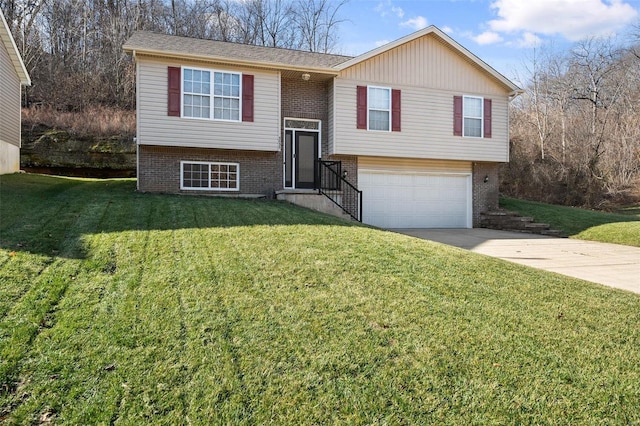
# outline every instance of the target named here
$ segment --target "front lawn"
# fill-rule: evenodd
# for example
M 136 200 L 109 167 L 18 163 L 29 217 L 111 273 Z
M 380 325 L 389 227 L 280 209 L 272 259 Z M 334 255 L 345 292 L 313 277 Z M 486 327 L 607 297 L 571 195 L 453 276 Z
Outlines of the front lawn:
M 640 422 L 640 296 L 478 255 L 455 248 L 361 226 L 279 202 L 238 200 L 134 193 L 134 180 L 95 181 L 26 175 L 0 176 L 0 423 L 21 424 L 53 422 L 59 424 L 631 424 Z
M 563 234 L 572 238 L 635 246 L 640 248 L 640 212 L 638 208 L 628 210 L 629 214 L 618 214 L 575 208 L 507 198 L 502 198 L 499 205 L 508 210 L 516 211 L 523 216 L 534 217 L 537 222 L 549 223 L 553 229 L 562 230 Z

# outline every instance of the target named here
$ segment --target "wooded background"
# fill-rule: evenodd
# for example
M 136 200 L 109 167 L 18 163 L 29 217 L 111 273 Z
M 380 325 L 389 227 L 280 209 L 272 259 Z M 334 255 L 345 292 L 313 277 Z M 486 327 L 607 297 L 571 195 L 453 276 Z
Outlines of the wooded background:
M 58 109 L 81 110 L 90 105 L 104 105 L 135 109 L 135 95 L 134 68 L 130 57 L 123 52 L 122 46 L 135 30 L 146 30 L 175 35 L 321 52 L 329 52 L 336 47 L 336 29 L 341 21 L 337 13 L 346 0 L 163 0 L 0 0 L 0 4 L 33 82 L 33 87 L 26 90 L 26 102 L 53 105 Z
M 33 87 L 25 89 L 23 119 L 26 125 L 42 124 L 51 127 L 70 127 L 72 133 L 110 132 L 135 133 L 135 73 L 131 58 L 123 52 L 122 45 L 135 30 L 148 30 L 177 35 L 268 46 L 337 53 L 337 28 L 343 20 L 339 12 L 345 0 L 1 0 L 0 4 L 33 81 Z M 527 64 L 527 75 L 523 76 L 525 93 L 513 101 L 510 120 L 511 142 L 511 162 L 502 168 L 501 191 L 507 195 L 561 204 L 600 208 L 640 200 L 640 27 L 636 27 L 630 39 L 592 38 L 581 41 L 566 51 L 554 51 L 548 47 L 535 48 Z
M 528 65 L 528 77 L 525 92 L 512 103 L 510 122 L 511 150 L 510 163 L 504 167 L 501 175 L 503 192 L 513 196 L 560 204 L 601 208 L 638 201 L 640 197 L 640 50 L 637 43 L 639 37 L 635 34 L 635 43 L 622 43 L 613 38 L 591 38 L 578 42 L 569 51 L 557 51 L 541 48 L 535 50 Z

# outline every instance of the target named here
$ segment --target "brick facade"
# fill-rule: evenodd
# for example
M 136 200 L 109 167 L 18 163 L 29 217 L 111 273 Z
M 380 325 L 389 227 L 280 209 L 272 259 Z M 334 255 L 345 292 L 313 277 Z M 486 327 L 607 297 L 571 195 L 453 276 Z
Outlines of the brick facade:
M 357 156 L 340 156 L 328 155 L 328 130 L 329 91 L 331 87 L 331 81 L 304 81 L 301 79 L 283 78 L 281 84 L 281 104 L 282 117 L 312 119 L 321 120 L 321 158 L 325 159 L 342 161 L 342 171 L 347 171 L 347 179 L 355 186 L 357 186 Z
M 275 191 L 282 188 L 282 165 L 278 161 L 279 153 L 273 152 L 244 151 L 194 148 L 181 148 L 140 145 L 138 149 L 138 190 L 145 192 L 216 194 L 232 195 L 237 194 L 260 194 L 272 199 Z M 180 161 L 234 162 L 240 164 L 240 191 L 206 191 L 180 190 Z
M 269 198 L 274 197 L 275 192 L 283 189 L 283 164 L 284 154 L 281 143 L 280 151 L 274 152 L 166 147 L 144 145 L 138 146 L 138 187 L 140 191 L 151 192 L 238 195 L 252 195 L 259 194 Z M 321 120 L 321 146 L 322 158 L 342 161 L 342 170 L 346 171 L 348 180 L 357 187 L 358 163 L 356 156 L 329 156 L 327 124 L 330 81 L 304 81 L 300 79 L 283 78 L 281 84 L 281 117 Z M 240 164 L 240 191 L 204 191 L 180 190 L 180 161 L 196 161 L 219 162 L 234 162 Z M 473 189 L 473 226 L 479 226 L 480 213 L 498 208 L 498 163 L 486 162 L 473 163 L 472 185 Z M 281 128 L 281 141 L 284 140 L 284 128 Z
M 276 191 L 283 189 L 283 168 L 284 154 L 281 142 L 280 152 L 268 152 L 195 148 L 169 147 L 142 145 L 138 146 L 138 190 L 146 192 L 181 193 L 239 195 L 251 195 L 260 194 L 272 199 Z M 348 179 L 355 185 L 357 184 L 357 156 L 328 156 L 328 135 L 327 129 L 329 81 L 304 81 L 300 79 L 283 78 L 281 84 L 281 117 L 313 119 L 321 121 L 321 158 L 328 158 L 342 161 L 343 170 L 347 172 Z M 180 161 L 234 162 L 240 164 L 240 191 L 198 191 L 180 189 Z M 281 128 L 281 141 L 284 139 L 284 128 Z
M 473 164 L 472 176 L 473 198 L 473 227 L 478 227 L 480 222 L 480 214 L 484 212 L 497 209 L 499 202 L 499 180 L 498 175 L 499 163 L 491 162 L 477 162 Z

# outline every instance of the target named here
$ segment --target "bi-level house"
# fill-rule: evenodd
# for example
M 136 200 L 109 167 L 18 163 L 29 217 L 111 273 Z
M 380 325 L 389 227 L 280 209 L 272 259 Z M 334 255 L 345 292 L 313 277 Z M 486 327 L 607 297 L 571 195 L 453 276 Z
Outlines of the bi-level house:
M 356 57 L 324 54 L 137 32 L 123 46 L 134 57 L 137 67 L 137 115 L 138 187 L 140 191 L 279 198 L 297 201 L 324 193 L 347 212 L 366 223 L 387 228 L 435 227 L 471 227 L 478 222 L 480 213 L 498 207 L 498 165 L 509 160 L 508 103 L 521 89 L 433 25 L 417 32 Z
M 9 27 L 1 10 L 0 11 L 0 174 L 17 172 L 20 168 L 21 126 L 21 89 L 23 85 L 31 85 L 31 81 L 12 36 Z

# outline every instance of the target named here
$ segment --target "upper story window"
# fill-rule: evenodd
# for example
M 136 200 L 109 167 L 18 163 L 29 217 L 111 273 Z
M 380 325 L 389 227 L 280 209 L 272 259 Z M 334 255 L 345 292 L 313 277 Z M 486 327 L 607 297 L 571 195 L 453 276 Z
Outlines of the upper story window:
M 390 131 L 391 125 L 391 89 L 389 88 L 368 86 L 368 129 L 371 130 Z
M 210 71 L 190 69 L 185 68 L 183 72 L 183 94 L 184 98 L 183 107 L 183 116 L 187 117 L 202 118 L 210 118 L 210 106 L 211 102 L 210 97 Z
M 468 137 L 483 137 L 483 98 L 477 97 L 471 97 L 465 96 L 463 99 L 463 136 Z
M 219 120 L 240 121 L 241 117 L 240 107 L 241 93 L 241 74 L 237 73 L 205 70 L 188 68 L 183 68 L 183 108 L 182 113 L 183 117 L 212 119 Z

